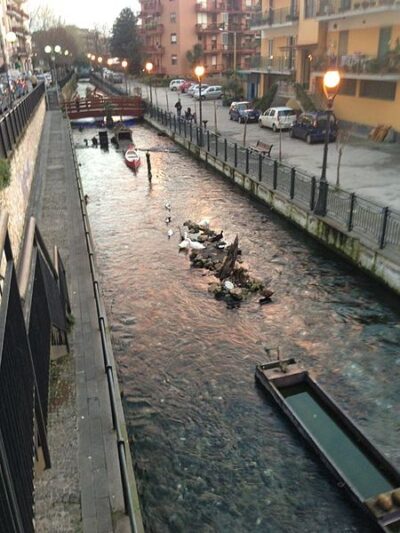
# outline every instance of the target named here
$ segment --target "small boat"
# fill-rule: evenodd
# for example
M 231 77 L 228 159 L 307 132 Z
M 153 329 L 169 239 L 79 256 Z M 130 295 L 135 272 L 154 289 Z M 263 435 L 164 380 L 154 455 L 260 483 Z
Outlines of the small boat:
M 360 506 L 375 523 L 379 530 L 389 533 L 400 532 L 400 473 L 369 440 L 356 425 L 310 375 L 308 371 L 304 369 L 292 358 L 282 360 L 277 360 L 256 366 L 256 379 L 271 396 L 300 433 L 339 482 L 338 486 L 344 489 L 350 498 Z
M 137 170 L 141 163 L 140 157 L 136 149 L 135 145 L 131 144 L 130 144 L 127 149 L 124 156 L 126 165 L 130 168 L 136 170 Z

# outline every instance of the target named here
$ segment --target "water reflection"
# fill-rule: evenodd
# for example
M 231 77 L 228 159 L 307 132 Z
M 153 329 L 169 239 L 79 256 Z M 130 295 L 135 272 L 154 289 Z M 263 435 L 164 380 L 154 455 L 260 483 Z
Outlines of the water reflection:
M 143 163 L 136 176 L 125 166 L 121 153 L 82 147 L 87 131 L 74 133 L 85 191 L 90 197 L 88 208 L 97 249 L 99 269 L 123 386 L 129 433 L 133 439 L 147 530 L 154 532 L 369 532 L 370 524 L 346 501 L 324 468 L 273 404 L 254 384 L 254 364 L 265 359 L 263 347 L 280 345 L 283 353 L 298 356 L 387 455 L 400 467 L 399 445 L 399 316 L 391 299 L 370 280 L 337 259 L 266 208 L 250 200 L 234 186 L 187 157 L 183 152 L 176 152 L 171 141 L 140 125 L 133 128 L 136 145 L 142 150 Z M 230 241 L 238 234 L 244 258 L 257 278 L 272 278 L 271 287 L 276 291 L 271 306 L 259 306 L 256 298 L 231 311 L 206 292 L 211 274 L 190 268 L 189 259 L 178 252 L 178 231 L 168 240 L 164 203 L 171 202 L 172 229 L 188 220 L 209 219 L 213 228 L 222 229 Z M 152 182 L 148 182 L 144 154 L 151 147 Z

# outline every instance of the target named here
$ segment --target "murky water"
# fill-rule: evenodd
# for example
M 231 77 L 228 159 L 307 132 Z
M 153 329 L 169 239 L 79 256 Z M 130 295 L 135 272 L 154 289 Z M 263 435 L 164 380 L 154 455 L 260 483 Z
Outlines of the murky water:
M 143 126 L 134 126 L 134 138 L 139 148 L 156 148 L 151 154 L 154 180 L 149 184 L 144 163 L 136 176 L 125 166 L 121 153 L 84 147 L 83 139 L 94 135 L 89 129 L 75 135 L 85 192 L 89 195 L 88 208 L 96 246 L 103 291 L 112 327 L 113 344 L 123 384 L 126 417 L 134 448 L 147 532 L 174 532 L 372 532 L 371 526 L 335 484 L 324 467 L 269 398 L 254 383 L 255 364 L 266 359 L 263 346 L 280 346 L 282 354 L 299 358 L 390 459 L 400 467 L 399 437 L 400 315 L 396 310 L 397 301 L 349 265 L 335 258 L 297 229 L 242 194 L 237 188 L 177 150 L 170 140 Z M 229 241 L 238 233 L 243 257 L 255 276 L 272 279 L 271 287 L 276 291 L 271 305 L 259 306 L 257 298 L 232 311 L 206 291 L 212 275 L 190 267 L 188 256 L 178 252 L 178 226 L 188 219 L 198 221 L 208 217 L 213 228 L 223 228 Z M 167 238 L 165 201 L 171 202 L 173 238 Z

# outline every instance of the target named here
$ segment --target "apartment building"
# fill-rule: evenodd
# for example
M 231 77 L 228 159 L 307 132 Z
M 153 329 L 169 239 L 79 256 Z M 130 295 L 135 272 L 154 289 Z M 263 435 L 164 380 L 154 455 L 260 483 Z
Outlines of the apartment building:
M 207 74 L 219 74 L 248 66 L 259 45 L 254 31 L 250 29 L 251 16 L 260 7 L 259 0 L 141 0 L 142 35 L 144 43 L 145 59 L 152 62 L 155 68 L 155 72 L 172 76 L 190 75 L 193 66 L 187 58 L 187 52 L 193 51 L 196 44 L 202 52 L 199 60 L 206 68 Z
M 262 15 L 252 21 L 252 28 L 261 31 L 261 60 L 250 69 L 250 74 L 257 77 L 259 91 L 262 95 L 273 82 L 280 81 L 282 86 L 290 87 L 291 82 L 297 81 L 312 93 L 321 93 L 322 76 L 328 67 L 335 67 L 340 70 L 342 78 L 341 88 L 335 102 L 335 113 L 341 120 L 372 126 L 379 124 L 391 125 L 395 130 L 400 131 L 400 0 L 297 0 L 262 0 Z
M 20 0 L 0 0 L 1 11 L 0 18 L 0 25 L 1 37 L 3 41 L 4 56 L 0 57 L 0 65 L 4 65 L 4 57 L 10 68 L 13 68 L 22 71 L 29 71 L 32 67 L 31 59 L 32 55 L 31 35 L 29 29 L 29 16 L 23 7 L 24 2 Z

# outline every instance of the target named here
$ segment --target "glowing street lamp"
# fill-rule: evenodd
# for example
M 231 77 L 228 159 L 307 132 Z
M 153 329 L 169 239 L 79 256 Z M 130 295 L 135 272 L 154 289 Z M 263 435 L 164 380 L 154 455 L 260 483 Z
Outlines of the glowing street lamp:
M 111 66 L 113 63 L 113 61 L 110 57 L 107 61 L 108 66 Z
M 57 45 L 54 47 L 54 51 L 59 54 L 60 52 L 61 54 L 61 46 L 59 45 Z
M 128 62 L 125 60 L 124 59 L 121 63 L 122 68 L 123 67 L 125 75 L 125 87 L 126 93 L 128 96 L 128 92 L 127 75 L 127 70 Z
M 323 90 L 327 100 L 326 123 L 323 158 L 322 169 L 319 184 L 319 194 L 314 213 L 321 216 L 325 216 L 327 208 L 328 183 L 326 178 L 328 147 L 330 138 L 330 134 L 333 102 L 339 90 L 341 78 L 338 70 L 330 70 L 325 73 L 323 80 Z
M 151 79 L 151 75 L 153 68 L 153 63 L 149 62 L 148 61 L 145 65 L 145 70 L 146 70 L 149 77 L 149 83 L 150 95 L 150 99 L 151 107 L 153 103 L 152 96 L 152 92 Z
M 202 146 L 202 114 L 202 94 L 201 92 L 202 86 L 201 82 L 205 72 L 205 68 L 203 65 L 199 65 L 195 67 L 194 72 L 198 80 L 199 84 L 199 110 L 200 132 L 200 146 Z

